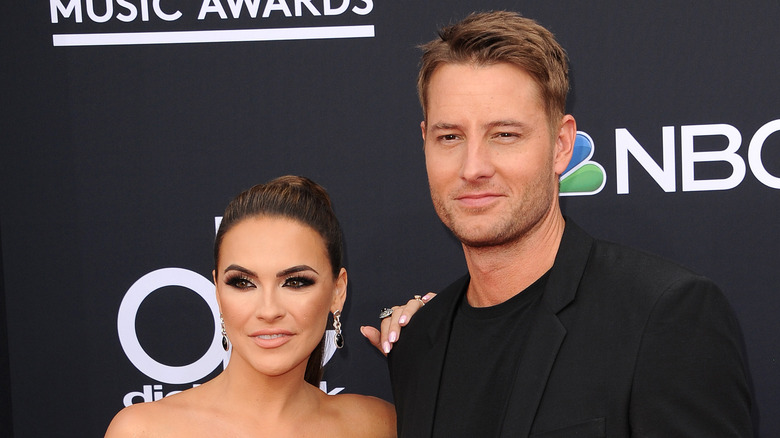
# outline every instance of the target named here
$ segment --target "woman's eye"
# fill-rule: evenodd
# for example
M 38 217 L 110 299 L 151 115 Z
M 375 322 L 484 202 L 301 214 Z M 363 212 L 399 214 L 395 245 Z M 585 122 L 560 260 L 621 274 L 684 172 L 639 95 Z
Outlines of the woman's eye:
M 238 289 L 248 289 L 254 287 L 254 285 L 249 279 L 241 277 L 237 277 L 235 278 L 229 279 L 225 282 L 229 285 Z
M 296 289 L 305 287 L 313 284 L 315 282 L 308 278 L 304 277 L 293 277 L 287 278 L 284 282 L 283 287 L 288 287 Z

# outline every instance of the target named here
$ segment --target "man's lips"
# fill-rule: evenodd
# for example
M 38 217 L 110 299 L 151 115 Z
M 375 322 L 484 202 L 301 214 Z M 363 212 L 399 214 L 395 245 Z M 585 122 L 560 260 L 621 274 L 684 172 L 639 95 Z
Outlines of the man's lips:
M 486 193 L 472 193 L 459 195 L 454 199 L 462 205 L 468 207 L 475 208 L 484 207 L 489 205 L 496 201 L 499 198 L 503 196 L 499 194 L 495 193 L 484 192 Z

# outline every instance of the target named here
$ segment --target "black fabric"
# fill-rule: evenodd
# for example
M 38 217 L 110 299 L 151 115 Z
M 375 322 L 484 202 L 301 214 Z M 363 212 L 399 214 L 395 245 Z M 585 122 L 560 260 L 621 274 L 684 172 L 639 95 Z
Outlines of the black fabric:
M 500 432 L 495 437 L 546 436 L 566 436 L 570 430 L 578 433 L 569 436 L 645 437 L 753 437 L 750 393 L 737 322 L 726 300 L 713 282 L 667 261 L 619 245 L 594 240 L 569 219 L 537 313 L 516 368 Z M 429 437 L 434 429 L 433 407 L 437 401 L 451 322 L 469 281 L 467 275 L 449 286 L 415 315 L 388 356 L 400 437 Z
M 493 306 L 480 308 L 470 307 L 465 293 L 455 314 L 452 331 L 449 338 L 437 403 L 434 437 L 447 438 L 455 437 L 496 436 L 500 430 L 506 402 L 514 379 L 517 360 L 521 357 L 523 345 L 529 330 L 530 322 L 539 308 L 540 298 L 548 275 L 544 275 L 525 290 L 503 303 Z M 505 342 L 509 338 L 516 342 Z
M 8 346 L 7 325 L 5 298 L 5 283 L 4 278 L 2 254 L 0 254 L 0 388 L 4 388 L 0 392 L 0 436 L 9 437 L 13 437 L 12 404 L 10 385 L 10 366 Z

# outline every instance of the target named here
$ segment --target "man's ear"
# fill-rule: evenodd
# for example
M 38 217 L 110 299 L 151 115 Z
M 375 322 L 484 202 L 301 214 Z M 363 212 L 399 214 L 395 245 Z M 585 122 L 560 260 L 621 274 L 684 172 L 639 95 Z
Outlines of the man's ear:
M 426 122 L 424 121 L 420 122 L 421 134 L 423 141 L 425 141 L 426 135 Z
M 555 139 L 554 160 L 553 164 L 555 174 L 559 176 L 565 171 L 572 157 L 573 152 L 573 148 L 577 133 L 576 122 L 573 116 L 569 115 L 565 115 L 561 121 L 559 130 Z

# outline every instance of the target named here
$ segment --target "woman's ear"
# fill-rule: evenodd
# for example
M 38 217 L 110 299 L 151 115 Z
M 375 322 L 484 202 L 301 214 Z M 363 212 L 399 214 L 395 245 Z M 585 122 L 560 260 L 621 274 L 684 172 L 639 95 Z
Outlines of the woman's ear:
M 348 278 L 346 269 L 342 267 L 340 270 L 335 282 L 334 289 L 335 287 L 333 299 L 331 306 L 331 312 L 334 312 L 338 310 L 342 310 L 346 299 Z
M 215 285 L 215 294 L 219 309 L 220 309 L 221 312 L 221 305 L 219 289 L 217 286 L 217 280 L 216 271 L 212 269 L 212 278 Z

